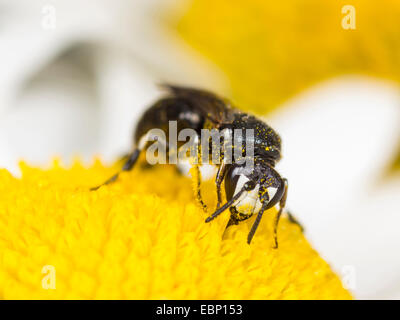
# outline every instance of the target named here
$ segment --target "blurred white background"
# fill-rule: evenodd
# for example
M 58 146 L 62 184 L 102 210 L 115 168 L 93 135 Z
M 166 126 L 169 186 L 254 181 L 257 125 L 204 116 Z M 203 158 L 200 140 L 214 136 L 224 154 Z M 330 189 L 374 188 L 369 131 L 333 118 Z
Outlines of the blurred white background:
M 59 155 L 67 162 L 76 154 L 89 161 L 95 154 L 110 162 L 129 150 L 135 122 L 145 108 L 160 95 L 156 83 L 169 82 L 202 87 L 229 96 L 229 84 L 222 72 L 190 48 L 175 34 L 164 27 L 159 13 L 167 10 L 178 16 L 183 8 L 170 1 L 155 0 L 53 1 L 0 1 L 0 165 L 18 174 L 17 161 L 22 158 L 34 164 L 47 165 L 52 156 Z M 389 83 L 361 77 L 345 77 L 321 84 L 286 103 L 277 113 L 264 117 L 282 136 L 284 158 L 278 167 L 290 183 L 288 206 L 305 226 L 307 236 L 314 246 L 341 276 L 357 298 L 400 298 L 400 233 L 396 230 L 400 222 L 400 177 L 385 175 L 387 166 L 393 160 L 400 135 L 400 102 L 399 87 Z
M 135 121 L 140 114 L 160 93 L 156 85 L 162 82 L 171 82 L 213 88 L 222 88 L 224 82 L 210 79 L 221 79 L 222 75 L 186 45 L 174 34 L 163 27 L 159 13 L 166 9 L 179 14 L 179 7 L 173 6 L 167 1 L 40 1 L 0 1 L 0 59 L 1 63 L 0 84 L 0 164 L 17 172 L 16 159 L 23 158 L 39 164 L 47 161 L 56 154 L 67 158 L 77 153 L 89 159 L 96 153 L 109 161 L 129 150 Z

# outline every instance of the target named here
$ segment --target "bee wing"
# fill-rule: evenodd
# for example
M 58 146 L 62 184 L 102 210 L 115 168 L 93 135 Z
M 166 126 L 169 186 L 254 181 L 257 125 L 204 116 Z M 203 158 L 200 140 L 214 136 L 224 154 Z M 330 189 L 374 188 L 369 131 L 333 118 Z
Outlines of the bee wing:
M 283 145 L 283 158 L 277 166 L 282 175 L 288 178 L 289 184 L 288 206 L 304 225 L 308 236 L 319 251 L 339 270 L 347 265 L 355 266 L 357 274 L 357 286 L 354 291 L 361 297 L 376 297 L 377 290 L 385 290 L 385 286 L 396 277 L 400 278 L 400 256 L 394 253 L 392 246 L 400 244 L 400 233 L 393 227 L 400 225 L 400 214 L 394 215 L 400 206 L 400 183 L 391 183 L 389 188 L 383 178 L 386 168 L 394 159 L 400 136 L 400 103 L 399 90 L 381 82 L 375 82 L 359 79 L 336 80 L 310 91 L 294 99 L 275 114 L 264 119 L 281 134 Z

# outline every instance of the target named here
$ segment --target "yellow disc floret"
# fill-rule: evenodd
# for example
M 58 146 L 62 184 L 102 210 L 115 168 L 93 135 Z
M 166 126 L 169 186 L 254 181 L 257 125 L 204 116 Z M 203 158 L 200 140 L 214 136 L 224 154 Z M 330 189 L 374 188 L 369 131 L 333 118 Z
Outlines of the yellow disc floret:
M 48 170 L 37 169 L 21 164 L 22 178 L 15 178 L 5 170 L 0 171 L 0 298 L 7 299 L 114 299 L 291 299 L 346 299 L 351 297 L 331 269 L 308 244 L 298 226 L 283 218 L 279 228 L 279 249 L 273 250 L 272 225 L 276 211 L 267 212 L 251 245 L 245 243 L 253 218 L 224 230 L 229 216 L 229 210 L 211 223 L 203 223 L 207 215 L 195 203 L 190 179 L 180 175 L 171 166 L 160 166 L 144 170 L 139 166 L 130 172 L 122 173 L 118 182 L 90 192 L 88 188 L 97 185 L 116 171 L 116 167 L 106 168 L 98 161 L 88 169 L 78 162 L 69 168 L 62 168 L 57 162 Z M 215 187 L 212 181 L 205 184 L 203 194 L 211 209 L 215 204 Z

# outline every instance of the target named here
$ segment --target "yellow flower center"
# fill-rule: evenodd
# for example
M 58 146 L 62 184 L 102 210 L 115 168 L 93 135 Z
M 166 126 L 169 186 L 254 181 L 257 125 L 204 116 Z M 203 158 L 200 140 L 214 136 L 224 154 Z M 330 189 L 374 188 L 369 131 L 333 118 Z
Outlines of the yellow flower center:
M 107 168 L 98 161 L 88 169 L 78 162 L 66 170 L 56 163 L 48 170 L 37 169 L 21 164 L 22 179 L 13 177 L 5 170 L 0 171 L 0 298 L 7 299 L 80 299 L 106 299 L 110 298 L 149 299 L 294 299 L 352 298 L 331 269 L 310 246 L 298 227 L 284 218 L 279 225 L 279 249 L 273 249 L 272 224 L 276 211 L 272 210 L 266 213 L 250 246 L 245 241 L 254 218 L 223 230 L 229 218 L 229 210 L 210 223 L 203 222 L 207 215 L 195 203 L 190 179 L 179 175 L 172 166 L 160 166 L 148 169 L 139 166 L 132 171 L 123 173 L 117 182 L 93 192 L 88 188 L 99 184 L 116 171 L 116 167 Z M 215 186 L 211 181 L 204 184 L 203 193 L 210 209 L 215 206 Z

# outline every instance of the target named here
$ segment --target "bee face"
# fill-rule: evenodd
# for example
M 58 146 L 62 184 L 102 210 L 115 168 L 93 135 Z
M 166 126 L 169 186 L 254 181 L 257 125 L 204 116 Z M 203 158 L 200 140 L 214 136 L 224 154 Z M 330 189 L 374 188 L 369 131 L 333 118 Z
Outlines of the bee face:
M 259 179 L 254 179 L 254 170 L 241 166 L 232 166 L 228 171 L 225 180 L 225 185 L 226 197 L 228 201 L 233 198 L 234 195 L 240 192 L 248 181 L 256 181 L 254 189 L 244 192 L 238 200 L 237 199 L 230 209 L 232 214 L 234 215 L 237 220 L 244 220 L 259 212 L 262 206 L 261 198 L 262 196 L 267 203 L 272 199 L 273 199 L 278 189 L 276 185 L 267 185 L 260 183 Z
M 231 213 L 236 220 L 245 220 L 251 216 L 261 208 L 261 203 L 258 197 L 259 184 L 257 184 L 254 189 L 248 192 L 243 193 L 241 197 L 232 205 L 230 209 Z M 242 189 L 246 182 L 250 180 L 246 175 L 242 167 L 233 166 L 228 172 L 225 179 L 225 183 L 226 197 L 228 201 L 236 194 Z

